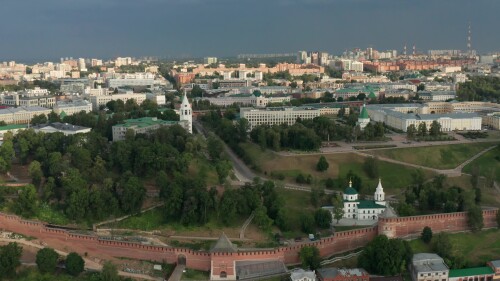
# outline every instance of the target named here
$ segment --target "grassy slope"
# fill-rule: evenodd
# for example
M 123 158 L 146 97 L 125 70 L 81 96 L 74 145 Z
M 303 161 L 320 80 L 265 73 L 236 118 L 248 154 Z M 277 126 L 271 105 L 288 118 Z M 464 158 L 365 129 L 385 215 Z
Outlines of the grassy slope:
M 486 262 L 496 259 L 500 256 L 500 229 L 492 229 L 490 230 L 483 231 L 476 233 L 462 233 L 450 234 L 450 239 L 452 243 L 454 255 L 463 255 L 467 260 L 470 266 L 484 266 Z M 414 253 L 433 252 L 431 245 L 425 244 L 420 239 L 416 239 L 409 242 L 414 252 Z
M 451 169 L 456 167 L 483 150 L 495 144 L 496 143 L 473 143 L 471 144 L 459 144 L 424 147 L 389 149 L 374 151 L 367 151 L 369 154 L 393 159 L 409 163 L 440 169 Z
M 349 170 L 362 177 L 366 187 L 365 191 L 372 194 L 379 180 L 377 179 L 370 179 L 363 170 L 364 157 L 352 153 L 330 154 L 325 155 L 329 164 L 329 169 L 325 172 L 320 172 L 316 171 L 316 165 L 321 155 L 311 155 L 281 156 L 270 151 L 263 151 L 255 144 L 248 143 L 243 146 L 257 165 L 261 168 L 263 173 L 271 176 L 271 172 L 279 172 L 286 176 L 285 182 L 294 183 L 298 173 L 310 174 L 316 179 L 320 181 L 329 178 L 345 177 Z M 411 174 L 415 169 L 406 166 L 380 161 L 379 168 L 379 173 L 383 181 L 387 193 L 396 193 L 398 189 L 404 188 L 411 182 Z M 433 177 L 433 172 L 423 171 L 427 177 Z
M 495 180 L 500 183 L 500 161 L 494 158 L 497 156 L 500 156 L 500 149 L 494 149 L 489 151 L 473 161 L 469 164 L 464 167 L 463 171 L 466 173 L 472 173 L 472 167 L 479 166 L 479 171 L 482 176 L 488 177 L 495 174 Z

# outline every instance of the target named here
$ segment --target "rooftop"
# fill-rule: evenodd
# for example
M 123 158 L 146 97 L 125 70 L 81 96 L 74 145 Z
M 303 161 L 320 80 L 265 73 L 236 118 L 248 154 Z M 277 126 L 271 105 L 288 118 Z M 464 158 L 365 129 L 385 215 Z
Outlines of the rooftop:
M 236 247 L 229 239 L 225 234 L 226 233 L 222 233 L 221 235 L 214 246 L 213 245 L 212 249 L 209 251 L 213 253 L 216 252 L 228 253 L 231 252 L 237 252 L 237 248 Z
M 448 270 L 448 268 L 441 257 L 439 255 L 431 253 L 417 253 L 419 254 L 414 254 L 412 259 L 412 263 L 415 268 L 417 272 L 427 272 L 440 271 L 444 271 Z
M 449 277 L 465 277 L 469 276 L 486 275 L 494 274 L 494 271 L 489 267 L 477 267 L 475 268 L 455 269 L 451 269 L 449 272 Z
M 10 124 L 12 125 L 0 126 L 0 131 L 6 131 L 18 129 L 22 129 L 27 128 L 27 124 Z
M 88 127 L 79 126 L 66 123 L 54 122 L 55 123 L 45 124 L 41 124 L 33 126 L 34 129 L 39 129 L 37 130 L 43 129 L 49 127 L 51 127 L 61 131 L 77 131 L 89 129 Z
M 375 203 L 375 201 L 367 200 L 358 200 L 359 204 L 357 206 L 358 209 L 385 209 L 386 207 L 386 206 Z
M 340 275 L 341 276 L 360 276 L 358 277 L 364 276 L 369 274 L 363 269 L 361 268 L 344 269 L 334 268 L 319 268 L 321 269 L 317 269 L 317 274 L 324 278 L 333 278 Z
M 147 127 L 155 125 L 171 125 L 179 123 L 176 121 L 167 121 L 159 119 L 155 117 L 142 117 L 144 118 L 132 119 L 128 119 L 124 120 L 125 124 L 118 124 L 114 126 L 121 127 L 138 127 L 140 128 Z

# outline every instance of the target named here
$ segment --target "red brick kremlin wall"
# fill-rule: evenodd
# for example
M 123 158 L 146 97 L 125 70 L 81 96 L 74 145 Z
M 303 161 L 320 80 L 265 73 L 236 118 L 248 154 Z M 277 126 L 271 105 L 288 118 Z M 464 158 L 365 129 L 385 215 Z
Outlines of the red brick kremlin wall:
M 467 213 L 461 213 L 454 213 L 395 218 L 380 218 L 378 226 L 348 231 L 338 232 L 332 236 L 318 241 L 298 244 L 293 246 L 276 248 L 271 250 L 263 250 L 241 251 L 234 253 L 211 253 L 195 251 L 188 249 L 143 245 L 138 243 L 103 240 L 94 235 L 73 234 L 65 230 L 50 228 L 39 222 L 24 220 L 14 215 L 0 214 L 0 229 L 35 237 L 52 247 L 69 252 L 75 251 L 81 254 L 88 253 L 90 257 L 97 257 L 104 259 L 115 257 L 123 257 L 171 263 L 176 263 L 180 257 L 185 257 L 187 267 L 206 271 L 210 270 L 212 265 L 214 270 L 223 264 L 229 276 L 234 269 L 226 267 L 235 261 L 256 260 L 283 260 L 287 265 L 300 263 L 299 252 L 302 247 L 308 245 L 313 245 L 319 248 L 322 257 L 326 257 L 360 248 L 366 244 L 379 234 L 384 234 L 390 237 L 406 237 L 419 234 L 425 226 L 431 227 L 434 232 L 452 232 L 468 230 L 467 222 Z M 495 218 L 498 210 L 484 210 L 483 214 L 485 228 L 497 227 Z

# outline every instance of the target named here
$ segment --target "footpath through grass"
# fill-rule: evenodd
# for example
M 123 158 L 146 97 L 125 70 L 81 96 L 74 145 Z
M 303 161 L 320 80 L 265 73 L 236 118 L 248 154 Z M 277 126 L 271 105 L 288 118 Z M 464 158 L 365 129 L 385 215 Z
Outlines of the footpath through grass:
M 500 229 L 491 229 L 475 233 L 462 233 L 450 234 L 450 240 L 452 244 L 452 249 L 453 255 L 460 255 L 466 258 L 469 267 L 480 266 L 485 266 L 486 262 L 500 258 Z M 419 239 L 409 241 L 414 253 L 420 253 L 433 252 L 432 245 L 432 241 L 430 244 L 426 244 Z
M 490 142 L 481 142 L 479 143 L 458 144 L 442 145 L 436 145 L 425 147 L 404 148 L 373 151 L 367 151 L 368 154 L 389 158 L 400 161 L 438 169 L 451 169 L 455 168 L 481 151 L 498 143 Z

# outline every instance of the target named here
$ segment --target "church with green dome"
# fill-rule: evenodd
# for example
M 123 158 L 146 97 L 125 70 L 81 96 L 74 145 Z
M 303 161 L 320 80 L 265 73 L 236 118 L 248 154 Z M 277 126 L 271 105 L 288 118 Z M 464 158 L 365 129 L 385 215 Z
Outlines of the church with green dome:
M 355 124 L 360 127 L 361 130 L 365 130 L 363 129 L 370 123 L 370 119 L 366 108 L 366 104 L 363 104 L 363 106 L 361 109 L 360 114 L 358 118 L 358 122 Z
M 386 208 L 385 194 L 382 186 L 380 178 L 379 182 L 374 194 L 374 200 L 360 200 L 357 190 L 352 187 L 352 181 L 349 182 L 349 187 L 346 188 L 343 194 L 344 210 L 344 218 L 362 220 L 376 220 L 381 213 L 383 213 Z

